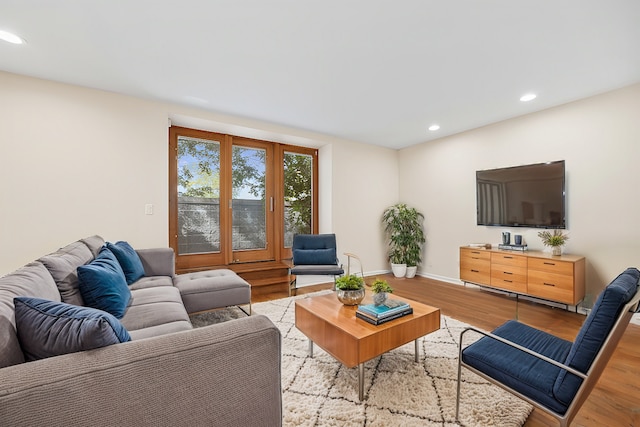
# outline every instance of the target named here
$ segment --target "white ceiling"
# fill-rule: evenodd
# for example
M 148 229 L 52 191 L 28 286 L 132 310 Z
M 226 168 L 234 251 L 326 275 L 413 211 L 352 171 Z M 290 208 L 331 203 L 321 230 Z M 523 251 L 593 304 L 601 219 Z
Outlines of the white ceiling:
M 640 82 L 640 0 L 183 0 L 179 2 L 164 0 L 0 0 L 0 30 L 10 30 L 27 40 L 19 46 L 0 41 L 0 70 L 184 105 L 366 143 L 401 148 Z M 539 97 L 530 103 L 520 103 L 520 95 L 534 91 Z M 429 133 L 427 126 L 439 123 L 441 130 Z

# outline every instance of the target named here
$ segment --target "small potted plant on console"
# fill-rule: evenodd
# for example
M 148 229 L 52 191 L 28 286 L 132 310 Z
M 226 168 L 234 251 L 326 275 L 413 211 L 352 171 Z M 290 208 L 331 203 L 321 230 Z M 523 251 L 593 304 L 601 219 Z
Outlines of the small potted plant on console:
M 569 236 L 565 234 L 559 229 L 554 229 L 553 232 L 547 230 L 538 232 L 538 236 L 542 239 L 542 243 L 546 246 L 550 246 L 552 249 L 552 255 L 556 256 L 560 256 L 562 252 L 562 246 L 564 246 L 569 238 Z
M 336 279 L 335 285 L 336 287 L 337 298 L 345 305 L 357 305 L 361 302 L 365 295 L 364 283 L 365 285 L 364 278 L 354 275 L 346 275 Z
M 393 293 L 393 289 L 386 280 L 376 278 L 374 282 L 373 282 L 371 286 L 371 290 L 374 294 L 373 298 L 375 306 L 383 305 L 386 301 L 389 293 Z

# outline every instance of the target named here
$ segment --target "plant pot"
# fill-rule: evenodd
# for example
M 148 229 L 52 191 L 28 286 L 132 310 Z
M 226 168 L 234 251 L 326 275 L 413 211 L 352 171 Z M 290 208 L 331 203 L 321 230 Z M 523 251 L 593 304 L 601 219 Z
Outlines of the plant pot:
M 343 290 L 337 289 L 336 292 L 338 300 L 344 304 L 350 306 L 357 305 L 364 299 L 365 295 L 365 289 L 363 288 L 358 290 Z
M 414 278 L 416 274 L 417 270 L 417 266 L 407 266 L 405 277 L 408 278 Z
M 393 273 L 396 278 L 405 277 L 407 268 L 406 264 L 397 264 L 391 263 L 391 268 Z
M 553 246 L 552 249 L 552 255 L 555 256 L 560 256 L 562 253 L 562 247 L 560 246 Z
M 386 301 L 388 296 L 388 292 L 381 292 L 373 294 L 373 298 L 374 304 L 377 306 L 383 305 Z

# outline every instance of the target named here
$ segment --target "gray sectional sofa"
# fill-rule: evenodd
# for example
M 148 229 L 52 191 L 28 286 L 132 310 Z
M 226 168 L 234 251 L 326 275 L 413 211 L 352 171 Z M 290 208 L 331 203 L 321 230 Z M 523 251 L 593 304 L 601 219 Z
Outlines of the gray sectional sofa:
M 277 426 L 282 424 L 280 369 L 280 332 L 267 317 L 257 315 L 196 329 L 192 327 L 188 314 L 214 308 L 250 302 L 250 285 L 229 270 L 216 270 L 176 276 L 174 272 L 174 254 L 170 248 L 135 250 L 144 270 L 144 276 L 127 285 L 130 296 L 120 320 L 100 311 L 85 307 L 83 297 L 88 295 L 78 286 L 78 267 L 92 264 L 99 260 L 104 241 L 100 236 L 92 236 L 70 244 L 27 265 L 0 279 L 0 424 L 10 426 Z M 34 361 L 32 346 L 58 349 L 69 341 L 91 342 L 106 330 L 106 339 L 126 335 L 124 342 L 62 354 L 56 353 Z M 66 328 L 76 327 L 80 321 L 84 332 L 70 338 Z M 59 325 L 60 317 L 75 323 Z M 86 333 L 88 323 L 99 328 Z M 88 310 L 93 316 L 81 317 Z M 59 311 L 47 312 L 49 306 Z M 18 308 L 20 322 L 16 322 Z

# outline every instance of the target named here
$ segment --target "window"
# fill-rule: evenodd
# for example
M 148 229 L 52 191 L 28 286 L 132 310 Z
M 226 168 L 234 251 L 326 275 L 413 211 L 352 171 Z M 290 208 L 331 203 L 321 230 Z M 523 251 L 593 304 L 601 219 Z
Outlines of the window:
M 169 240 L 176 253 L 176 271 L 186 271 L 234 263 L 279 260 L 290 258 L 290 249 L 293 233 L 317 233 L 317 150 L 179 127 L 171 127 L 170 131 Z

